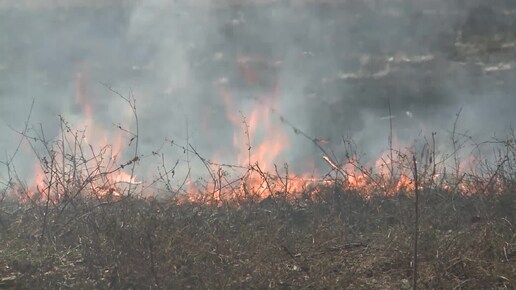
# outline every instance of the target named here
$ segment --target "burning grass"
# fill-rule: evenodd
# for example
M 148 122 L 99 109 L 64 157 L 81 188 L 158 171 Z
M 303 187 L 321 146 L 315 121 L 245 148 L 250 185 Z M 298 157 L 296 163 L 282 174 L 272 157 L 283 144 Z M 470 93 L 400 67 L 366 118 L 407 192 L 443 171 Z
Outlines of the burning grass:
M 134 99 L 121 97 L 131 106 L 136 123 L 135 131 L 116 126 L 129 136 L 127 143 L 135 154 L 124 160 L 113 151 L 114 146 L 96 146 L 86 131 L 75 130 L 62 118 L 61 135 L 55 140 L 45 140 L 43 132 L 35 135 L 27 128 L 21 132 L 22 140 L 30 145 L 39 161 L 35 188 L 24 185 L 9 161 L 5 163 L 12 174 L 3 191 L 0 207 L 0 241 L 4 246 L 0 252 L 0 288 L 11 289 L 198 289 L 286 288 L 411 289 L 415 209 L 415 197 L 419 197 L 418 248 L 418 284 L 420 288 L 467 289 L 475 288 L 512 289 L 516 286 L 516 182 L 514 137 L 476 145 L 477 150 L 483 144 L 494 145 L 495 158 L 481 158 L 480 152 L 461 160 L 460 155 L 465 145 L 453 126 L 452 140 L 453 154 L 437 152 L 434 138 L 420 146 L 409 146 L 401 151 L 393 145 L 372 165 L 363 164 L 353 150 L 348 151 L 343 162 L 320 140 L 311 137 L 279 115 L 281 122 L 318 147 L 329 169 L 326 174 L 295 175 L 286 164 L 282 169 L 260 160 L 274 160 L 274 156 L 252 153 L 250 122 L 243 121 L 248 151 L 243 151 L 243 161 L 236 165 L 216 163 L 204 157 L 190 144 L 183 146 L 170 142 L 173 146 L 196 157 L 207 170 L 208 181 L 191 180 L 190 175 L 178 180 L 174 173 L 178 163 L 171 167 L 162 163 L 156 177 L 149 183 L 138 181 L 136 167 L 145 156 L 138 149 L 138 121 Z M 154 195 L 152 189 L 163 187 L 167 195 Z M 277 111 L 261 112 L 268 118 Z M 257 145 L 258 151 L 270 151 Z
M 295 179 L 286 174 L 264 172 L 258 164 L 250 165 L 242 176 L 230 182 L 220 170 L 214 179 L 193 195 L 186 190 L 164 198 L 145 197 L 142 185 L 135 183 L 130 175 L 124 184 L 119 182 L 124 170 L 137 161 L 133 158 L 119 166 L 105 156 L 106 150 L 82 152 L 76 159 L 58 148 L 82 148 L 78 138 L 71 138 L 73 146 L 55 147 L 47 151 L 55 153 L 42 166 L 46 179 L 37 188 L 37 194 L 26 188 L 18 188 L 19 199 L 4 198 L 0 204 L 0 241 L 4 246 L 0 252 L 0 289 L 151 289 L 334 288 L 411 289 L 414 210 L 413 181 L 410 176 L 406 187 L 400 187 L 401 173 L 392 179 L 378 173 L 354 171 L 349 167 L 333 165 L 331 179 Z M 473 288 L 514 289 L 516 281 L 516 198 L 511 159 L 502 158 L 492 171 L 483 171 L 485 175 L 459 174 L 460 179 L 425 178 L 425 166 L 420 172 L 420 213 L 419 288 L 469 289 Z M 353 183 L 349 172 L 363 173 L 364 183 Z M 402 172 L 401 161 L 396 163 L 397 172 Z M 215 165 L 205 160 L 208 169 Z
M 176 176 L 181 162 L 166 165 L 163 151 L 140 152 L 136 102 L 107 87 L 128 104 L 134 122 L 123 122 L 112 135 L 94 119 L 95 108 L 89 102 L 87 76 L 79 65 L 76 76 L 76 101 L 83 109 L 82 130 L 77 130 L 61 116 L 59 137 L 49 141 L 42 130 L 33 130 L 26 124 L 20 143 L 37 155 L 33 180 L 27 184 L 17 175 L 12 158 L 2 163 L 10 174 L 0 183 L 0 289 L 261 289 L 265 288 L 410 289 L 414 270 L 414 237 L 419 237 L 417 283 L 422 289 L 516 289 L 516 146 L 514 133 L 507 138 L 478 143 L 457 129 L 459 113 L 449 137 L 451 153 L 441 152 L 435 132 L 412 144 L 400 144 L 396 140 L 389 100 L 389 147 L 375 160 L 363 160 L 351 139 L 336 144 L 310 136 L 280 114 L 281 94 L 276 74 L 281 62 L 242 57 L 237 62 L 248 88 L 271 87 L 269 91 L 251 101 L 251 108 L 241 108 L 226 78 L 217 83 L 227 122 L 234 127 L 233 142 L 234 164 L 225 164 L 205 156 L 189 143 L 165 142 L 201 163 L 206 172 L 207 179 L 194 179 L 188 158 L 186 176 Z M 291 144 L 287 129 L 319 150 L 318 158 L 326 166 L 318 172 L 296 172 L 287 165 L 276 167 L 277 159 Z M 150 156 L 163 161 L 152 181 L 141 180 L 138 169 L 141 160 Z M 370 78 L 366 66 L 356 74 L 344 74 L 340 79 Z M 394 62 L 422 62 L 432 59 L 432 55 L 418 59 L 388 60 Z M 372 80 L 390 72 L 383 70 L 371 73 Z M 504 70 L 511 65 L 500 67 L 486 67 L 485 72 Z M 254 70 L 254 66 L 267 68 L 264 76 Z M 468 54 L 464 45 L 457 48 L 459 55 Z M 123 146 L 133 150 L 129 157 L 123 154 Z M 334 152 L 336 146 L 346 147 L 340 155 Z

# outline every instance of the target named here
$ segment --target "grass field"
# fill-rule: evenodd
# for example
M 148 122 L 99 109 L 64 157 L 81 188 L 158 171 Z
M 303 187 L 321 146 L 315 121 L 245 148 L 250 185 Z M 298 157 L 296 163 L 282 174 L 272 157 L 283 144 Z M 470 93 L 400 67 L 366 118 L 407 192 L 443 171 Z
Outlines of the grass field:
M 283 198 L 268 198 L 261 202 L 243 202 L 238 205 L 212 206 L 192 203 L 180 204 L 170 201 L 143 200 L 134 198 L 97 202 L 78 198 L 67 208 L 45 212 L 44 206 L 31 206 L 4 201 L 1 208 L 0 289 L 262 289 L 266 288 L 307 289 L 407 289 L 411 289 L 414 199 L 408 195 L 393 197 L 376 197 L 366 200 L 351 191 L 341 191 L 330 187 L 322 190 L 317 201 L 286 202 Z M 442 191 L 424 191 L 420 198 L 421 219 L 420 224 L 419 285 L 420 289 L 514 289 L 516 282 L 516 191 L 508 192 L 503 195 L 464 196 Z
M 351 152 L 343 165 L 331 159 L 321 144 L 279 115 L 283 125 L 320 149 L 327 161 L 327 176 L 293 192 L 287 165 L 284 172 L 263 172 L 259 164 L 237 165 L 244 173 L 231 179 L 224 173 L 230 166 L 218 165 L 203 157 L 188 143 L 179 149 L 201 162 L 211 176 L 194 198 L 185 189 L 186 178 L 174 176 L 174 165 L 162 169 L 155 181 L 166 194 L 151 197 L 132 181 L 134 169 L 143 154 L 138 149 L 139 134 L 118 126 L 132 137 L 129 148 L 135 155 L 123 162 L 110 160 L 108 143 L 99 148 L 83 143 L 85 132 L 69 127 L 66 120 L 61 119 L 61 135 L 54 140 L 46 140 L 30 131 L 29 120 L 20 136 L 34 151 L 43 178 L 37 189 L 25 187 L 23 178 L 16 175 L 11 159 L 0 164 L 8 169 L 9 180 L 0 182 L 0 289 L 352 289 L 412 289 L 414 270 L 414 238 L 418 237 L 418 289 L 516 289 L 516 145 L 513 132 L 508 138 L 476 143 L 474 149 L 496 143 L 494 150 L 484 150 L 496 158 L 487 161 L 483 156 L 472 156 L 479 167 L 467 172 L 460 169 L 464 143 L 474 143 L 467 134 L 456 131 L 455 124 L 445 138 L 451 137 L 450 153 L 439 152 L 431 135 L 420 148 L 410 147 L 409 152 L 393 149 L 391 128 L 390 160 L 383 160 L 391 175 L 379 174 L 354 161 L 358 154 Z M 484 90 L 513 91 L 513 58 L 516 54 L 512 30 L 507 26 L 502 38 L 477 35 L 453 44 L 452 52 L 444 54 L 455 60 L 454 64 L 470 62 L 478 66 L 476 73 L 493 77 L 493 85 Z M 355 82 L 357 100 L 369 100 L 358 92 L 376 85 L 379 92 L 394 83 L 409 97 L 435 98 L 433 82 L 414 81 L 414 71 L 427 71 L 426 63 L 411 63 L 410 58 L 393 58 L 391 66 L 395 68 L 384 78 L 355 74 L 347 79 L 335 78 L 334 87 Z M 20 7 L 24 8 L 102 6 L 136 1 L 47 1 L 44 6 L 41 1 L 0 1 L 0 8 Z M 117 187 L 112 175 L 131 172 L 128 190 Z M 440 66 L 440 58 L 436 58 L 435 75 L 444 74 Z M 136 116 L 135 101 L 119 95 L 126 100 Z M 379 55 L 379 63 L 387 63 L 391 56 Z M 330 124 L 340 131 L 339 125 L 320 121 L 325 127 Z M 418 228 L 416 232 L 416 204 L 418 211 Z M 43 153 L 38 155 L 35 146 L 40 146 Z M 430 92 L 427 96 L 422 91 L 426 86 Z M 433 61 L 427 65 L 434 69 Z

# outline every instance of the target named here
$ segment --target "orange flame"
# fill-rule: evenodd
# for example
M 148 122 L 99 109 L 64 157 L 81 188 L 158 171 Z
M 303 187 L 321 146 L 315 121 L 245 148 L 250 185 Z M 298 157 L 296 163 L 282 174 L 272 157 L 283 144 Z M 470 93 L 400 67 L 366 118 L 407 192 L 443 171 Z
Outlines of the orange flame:
M 51 151 L 53 155 L 45 157 L 34 164 L 33 177 L 33 185 L 36 189 L 30 189 L 27 197 L 34 201 L 41 201 L 46 200 L 59 201 L 68 194 L 74 194 L 66 191 L 76 190 L 77 183 L 83 182 L 88 183 L 86 188 L 94 194 L 100 197 L 108 196 L 117 197 L 121 196 L 126 185 L 138 185 L 142 182 L 137 182 L 135 176 L 121 170 L 116 160 L 122 150 L 124 138 L 120 132 L 111 136 L 108 135 L 106 130 L 96 122 L 94 117 L 95 113 L 94 107 L 89 100 L 91 96 L 88 89 L 87 71 L 85 65 L 79 64 L 76 69 L 75 76 L 75 99 L 82 109 L 82 121 L 79 125 L 85 128 L 84 133 L 74 140 L 75 150 L 81 151 L 82 160 L 75 160 L 73 165 L 66 163 L 66 156 L 71 155 L 66 146 L 61 146 Z M 73 133 L 66 130 L 59 136 L 59 140 L 71 140 L 62 135 Z M 110 147 L 109 157 L 104 155 Z M 84 143 L 87 147 L 83 148 Z M 54 183 L 51 187 L 50 182 Z
M 321 179 L 316 171 L 312 174 L 289 172 L 287 166 L 281 171 L 276 166 L 284 152 L 291 146 L 289 137 L 283 129 L 275 124 L 271 109 L 279 110 L 281 93 L 274 79 L 272 90 L 261 95 L 257 100 L 253 100 L 250 109 L 242 103 L 250 103 L 248 99 L 240 103 L 232 93 L 228 81 L 220 82 L 218 87 L 220 96 L 225 108 L 226 118 L 233 127 L 233 148 L 236 154 L 235 166 L 244 171 L 236 180 L 230 180 L 225 176 L 221 166 L 212 172 L 212 180 L 200 184 L 188 178 L 181 190 L 186 193 L 180 197 L 180 202 L 201 202 L 209 204 L 220 204 L 226 201 L 237 201 L 248 198 L 262 200 L 272 195 L 282 195 L 288 198 L 295 199 L 301 196 L 313 198 L 320 192 L 321 187 L 331 185 L 359 192 L 363 197 L 368 198 L 376 194 L 392 196 L 402 192 L 411 192 L 415 190 L 415 186 L 411 164 L 403 164 L 403 156 L 411 156 L 410 151 L 403 154 L 398 150 L 400 160 L 394 160 L 393 152 L 383 152 L 377 160 L 367 168 L 361 165 L 358 159 L 352 155 L 343 165 L 326 155 L 321 157 L 333 171 L 343 178 L 338 181 L 334 179 Z M 95 121 L 95 105 L 88 99 L 92 97 L 88 89 L 88 80 L 85 66 L 79 64 L 75 76 L 75 93 L 76 101 L 82 108 L 83 117 L 82 124 L 86 129 L 84 136 L 86 143 L 102 151 L 109 146 L 112 150 L 109 158 L 97 160 L 96 169 L 100 177 L 95 180 L 89 180 L 89 191 L 100 197 L 121 197 L 124 193 L 123 187 L 142 184 L 134 176 L 118 168 L 106 174 L 100 174 L 102 170 L 116 168 L 116 159 L 121 152 L 125 140 L 121 133 L 111 135 Z M 41 163 L 34 166 L 34 197 L 42 201 L 44 197 L 60 200 L 65 194 L 60 192 L 50 198 L 48 174 Z M 256 84 L 262 77 L 248 61 L 239 61 L 239 66 L 247 85 Z M 461 162 L 457 171 L 464 172 L 474 169 L 478 160 L 471 156 Z M 462 192 L 472 192 L 480 185 L 474 181 L 466 181 L 457 186 Z M 393 133 L 392 148 L 401 148 L 400 142 Z M 430 179 L 432 183 L 441 178 L 441 173 L 434 172 Z M 442 187 L 447 189 L 453 187 L 443 178 Z M 500 181 L 494 177 L 490 185 L 497 187 Z M 60 168 L 62 174 L 68 173 L 66 168 Z M 419 187 L 424 188 L 426 180 Z M 218 162 L 210 162 L 208 167 Z

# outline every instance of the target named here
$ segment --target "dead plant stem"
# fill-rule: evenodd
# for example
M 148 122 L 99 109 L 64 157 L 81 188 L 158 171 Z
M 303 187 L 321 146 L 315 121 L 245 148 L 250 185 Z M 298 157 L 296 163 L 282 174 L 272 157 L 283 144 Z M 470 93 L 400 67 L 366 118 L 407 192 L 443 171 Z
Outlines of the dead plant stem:
M 415 290 L 417 289 L 418 267 L 418 247 L 419 225 L 419 189 L 418 178 L 417 161 L 415 155 L 413 155 L 414 180 L 415 192 L 415 202 L 414 206 L 415 206 L 414 229 L 414 239 L 413 237 L 414 243 L 413 248 L 414 252 L 413 257 L 413 280 L 412 289 Z

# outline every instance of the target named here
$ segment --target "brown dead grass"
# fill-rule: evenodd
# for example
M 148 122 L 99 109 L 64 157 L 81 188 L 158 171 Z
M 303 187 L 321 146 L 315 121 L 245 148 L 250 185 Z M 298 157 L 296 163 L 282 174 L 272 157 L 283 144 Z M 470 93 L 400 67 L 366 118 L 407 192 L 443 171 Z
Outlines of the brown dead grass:
M 88 201 L 76 202 L 74 208 L 61 213 L 50 212 L 48 235 L 41 237 L 42 216 L 39 208 L 4 203 L 1 212 L 2 223 L 0 261 L 0 289 L 261 289 L 266 288 L 309 289 L 410 289 L 412 246 L 412 197 L 360 199 L 353 192 L 333 192 L 328 188 L 322 201 L 292 204 L 280 199 L 268 199 L 261 203 L 248 203 L 218 207 L 195 204 L 179 205 L 170 201 L 148 201 L 130 199 L 93 205 Z M 516 216 L 514 192 L 501 196 L 467 197 L 439 192 L 425 192 L 422 197 L 422 210 L 419 284 L 421 289 L 514 289 L 516 282 Z

